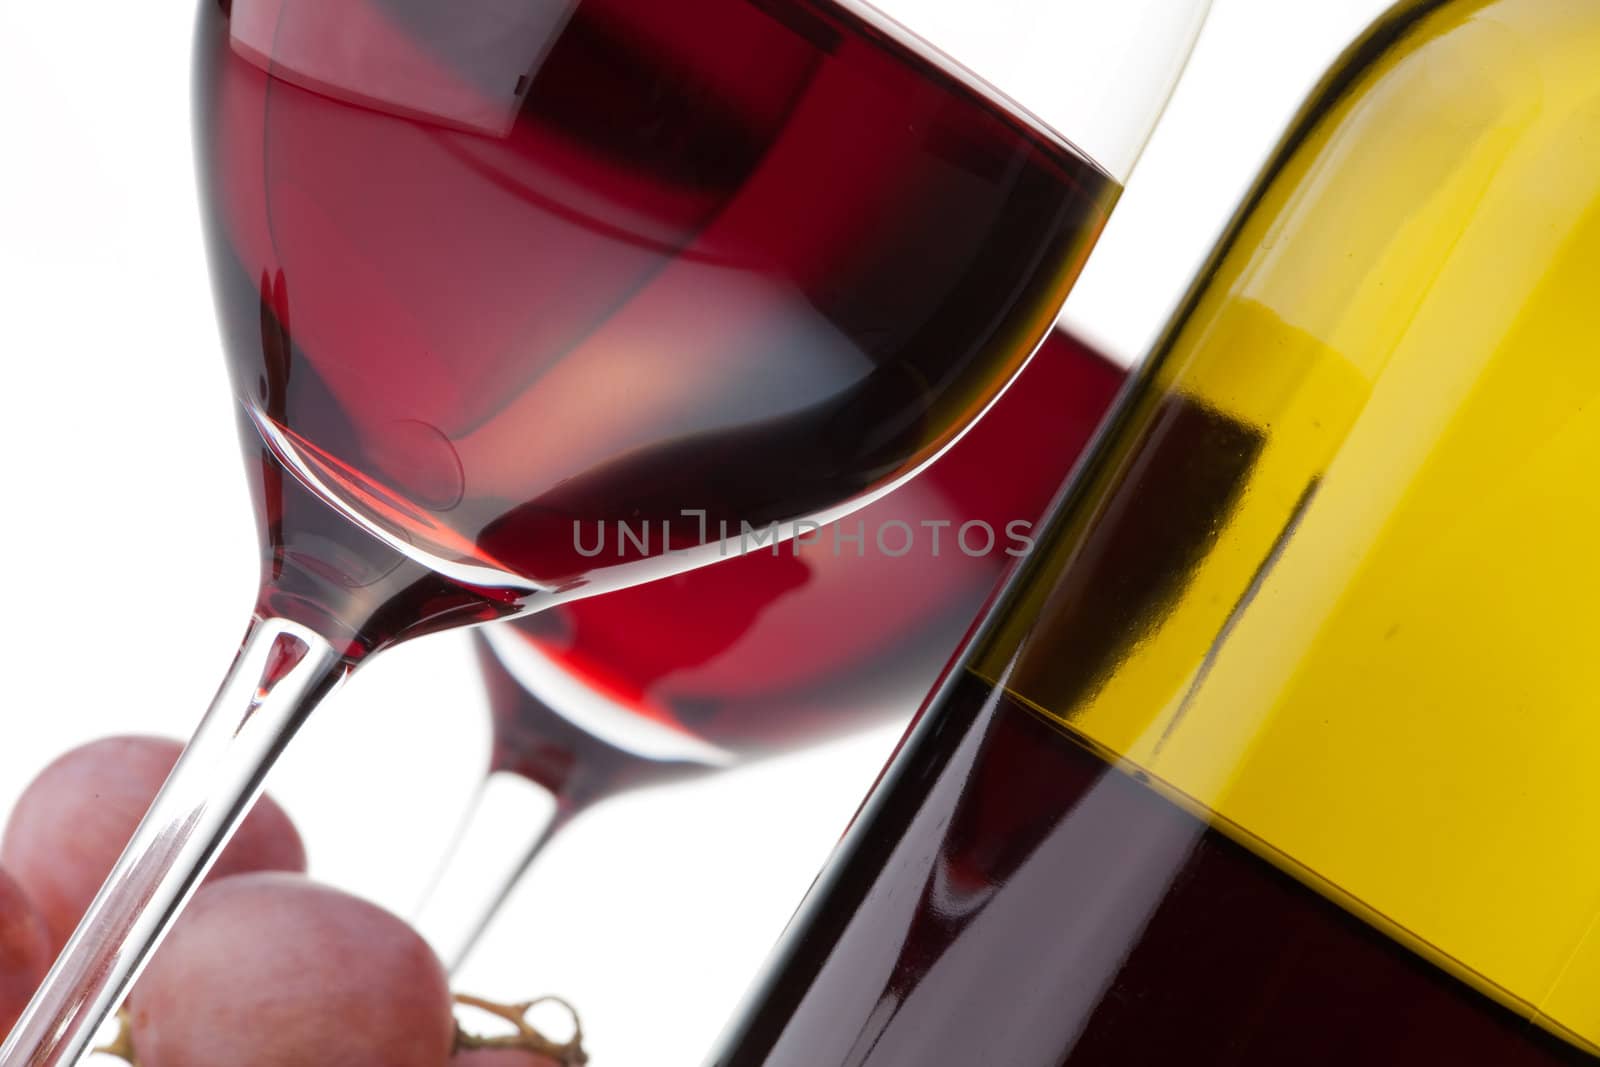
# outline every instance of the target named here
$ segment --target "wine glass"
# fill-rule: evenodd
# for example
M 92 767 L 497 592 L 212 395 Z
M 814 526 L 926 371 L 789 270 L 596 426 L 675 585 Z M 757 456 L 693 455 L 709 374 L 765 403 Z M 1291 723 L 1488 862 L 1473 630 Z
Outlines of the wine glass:
M 632 789 L 707 774 L 909 715 L 927 693 L 1006 566 L 1026 550 L 1033 526 L 1076 461 L 1125 378 L 1121 368 L 1078 337 L 1058 327 L 984 419 L 925 471 L 860 512 L 773 550 L 752 550 L 715 566 L 477 630 L 477 654 L 493 718 L 491 767 L 415 922 L 449 965 L 460 966 L 514 886 L 557 833 L 598 802 Z
M 992 8 L 903 0 L 905 27 L 868 5 L 827 0 L 578 0 L 461 5 L 425 0 L 201 0 L 196 41 L 197 158 L 215 297 L 259 522 L 263 577 L 250 628 L 210 710 L 101 893 L 0 1052 L 0 1067 L 72 1063 L 160 940 L 309 711 L 373 654 L 430 632 L 524 614 L 716 562 L 726 553 L 721 531 L 831 521 L 866 504 L 934 459 L 991 403 L 1046 334 L 1188 52 L 1206 0 L 1154 0 L 1116 5 L 1023 0 Z M 655 535 L 605 560 L 584 551 L 583 526 L 647 521 Z M 701 537 L 684 513 L 699 513 L 719 536 Z

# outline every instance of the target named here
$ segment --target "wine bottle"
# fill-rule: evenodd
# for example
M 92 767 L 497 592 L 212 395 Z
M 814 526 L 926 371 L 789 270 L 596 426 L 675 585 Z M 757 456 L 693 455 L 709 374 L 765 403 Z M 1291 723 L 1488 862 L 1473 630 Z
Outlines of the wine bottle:
M 1600 1044 L 1600 715 L 1595 714 L 1600 561 L 1600 5 L 1559 0 L 1409 0 L 1393 8 L 1346 53 L 1302 111 L 1004 594 L 930 699 L 781 941 L 767 972 L 709 1062 L 717 1067 L 976 1065 L 1051 1067 L 1593 1063 Z

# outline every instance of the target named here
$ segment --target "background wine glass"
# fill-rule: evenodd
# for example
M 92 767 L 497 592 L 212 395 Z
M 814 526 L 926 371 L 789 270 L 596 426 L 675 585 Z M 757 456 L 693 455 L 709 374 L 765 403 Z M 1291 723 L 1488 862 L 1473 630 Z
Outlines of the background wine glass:
M 1111 202 L 1122 176 L 1169 91 L 1205 4 L 1125 6 L 1087 26 L 1099 46 L 1138 45 L 1079 91 L 1119 83 L 1116 102 L 1073 113 L 1037 96 L 1027 116 L 867 9 L 796 3 L 763 12 L 721 0 L 672 9 L 589 0 L 566 9 L 497 7 L 468 19 L 403 1 L 329 7 L 291 0 L 200 4 L 198 150 L 216 293 L 261 522 L 264 574 L 254 622 L 210 714 L 31 1008 L 0 1050 L 0 1064 L 72 1062 L 177 912 L 307 712 L 371 654 L 417 635 L 544 607 L 712 560 L 712 548 L 670 557 L 659 549 L 602 569 L 583 564 L 567 536 L 570 519 L 674 514 L 709 492 L 712 516 L 764 522 L 845 513 L 931 459 L 979 413 L 1044 334 Z M 1107 163 L 1099 167 L 1057 139 L 1045 123 L 1064 124 Z
M 1088 441 L 1123 379 L 1121 367 L 1058 328 L 988 415 L 929 469 L 859 513 L 774 552 L 760 548 L 711 567 L 476 631 L 477 648 L 494 722 L 493 764 L 468 820 L 417 921 L 448 964 L 459 965 L 526 868 L 563 827 L 594 804 L 622 791 L 725 769 L 910 714 L 929 690 L 1000 574 L 1026 548 L 1032 528 Z

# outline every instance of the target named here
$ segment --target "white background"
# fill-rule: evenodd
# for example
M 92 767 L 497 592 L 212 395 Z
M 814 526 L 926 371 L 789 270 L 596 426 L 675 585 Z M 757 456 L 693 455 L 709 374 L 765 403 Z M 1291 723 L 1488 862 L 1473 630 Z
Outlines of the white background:
M 80 741 L 117 731 L 185 735 L 205 705 L 241 634 L 253 592 L 255 550 L 196 223 L 189 146 L 189 4 L 0 0 L 0 492 L 0 715 L 0 813 L 47 760 Z M 886 755 L 895 732 L 880 732 L 694 784 L 624 797 L 578 822 L 521 888 L 460 984 L 478 993 L 512 998 L 559 991 L 584 1008 L 598 1067 L 691 1067 L 698 1062 Z M 1218 0 L 1191 67 L 1067 313 L 1074 325 L 1125 361 L 1145 350 L 1303 95 L 1336 52 L 1385 6 L 1380 0 Z M 311 726 L 272 780 L 308 841 L 315 875 L 405 913 L 411 909 L 480 771 L 488 744 L 482 698 L 461 634 L 425 640 L 367 668 Z

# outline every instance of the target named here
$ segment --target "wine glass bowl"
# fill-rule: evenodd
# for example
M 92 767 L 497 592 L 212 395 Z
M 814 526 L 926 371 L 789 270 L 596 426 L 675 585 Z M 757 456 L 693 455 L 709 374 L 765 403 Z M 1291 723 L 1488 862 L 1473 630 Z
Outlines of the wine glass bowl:
M 373 539 L 459 584 L 545 599 L 630 584 L 709 560 L 721 533 L 847 510 L 928 462 L 995 397 L 1043 336 L 1117 194 L 1114 180 L 1056 136 L 932 63 L 892 30 L 832 4 L 691 0 L 668 9 L 618 0 L 587 0 L 557 19 L 542 5 L 498 5 L 441 16 L 427 3 L 370 0 L 334 7 L 298 0 L 237 0 L 230 9 L 201 5 L 199 148 L 213 271 L 237 395 L 269 457 Z M 591 556 L 580 542 L 624 521 L 654 536 Z M 280 553 L 286 566 L 350 567 L 299 548 Z

